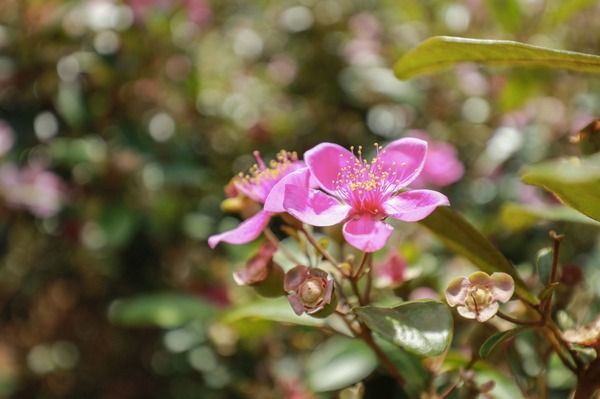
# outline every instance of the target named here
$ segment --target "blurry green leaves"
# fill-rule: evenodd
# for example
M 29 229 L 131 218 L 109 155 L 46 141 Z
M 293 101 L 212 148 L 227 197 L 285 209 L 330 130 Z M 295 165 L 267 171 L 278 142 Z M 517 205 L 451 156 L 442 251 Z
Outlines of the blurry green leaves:
M 294 313 L 286 297 L 274 299 L 260 299 L 244 305 L 238 306 L 230 312 L 226 313 L 222 321 L 230 323 L 245 319 L 260 319 L 293 324 L 317 327 L 323 326 L 327 323 L 325 319 L 314 318 L 305 314 L 298 316 Z
M 525 329 L 526 328 L 515 328 L 509 330 L 498 332 L 489 337 L 482 345 L 479 350 L 479 356 L 482 358 L 487 358 L 496 347 L 503 342 L 513 337 Z
M 529 206 L 516 203 L 507 203 L 502 207 L 501 214 L 501 220 L 503 225 L 511 231 L 518 231 L 523 230 L 541 221 L 564 222 L 583 223 L 600 227 L 600 222 L 594 220 L 568 207 L 559 205 L 557 206 Z
M 316 392 L 324 392 L 338 390 L 349 386 L 366 378 L 377 366 L 378 362 L 376 356 L 366 344 L 360 340 L 340 337 L 333 337 L 316 348 L 309 357 L 306 366 L 308 383 L 311 389 Z
M 530 293 L 525 284 L 519 276 L 515 269 L 499 250 L 472 225 L 460 215 L 447 207 L 438 207 L 430 216 L 420 222 L 442 240 L 442 241 L 450 250 L 467 258 L 476 266 L 486 273 L 491 274 L 494 272 L 504 272 L 512 276 L 515 282 L 515 289 L 518 294 L 537 304 L 537 299 L 534 295 Z
M 584 158 L 576 158 L 555 160 L 524 168 L 522 175 L 522 179 L 525 183 L 543 187 L 557 195 L 565 204 L 600 222 L 600 154 Z
M 372 330 L 387 340 L 403 348 L 412 353 L 422 356 L 436 356 L 442 354 L 450 345 L 453 333 L 453 321 L 452 316 L 447 306 L 438 301 L 420 301 L 406 302 L 394 308 L 381 308 L 370 306 L 361 307 L 354 310 L 358 317 Z
M 588 72 L 600 72 L 600 56 L 568 51 L 552 49 L 512 41 L 498 40 L 485 40 L 443 36 L 436 36 L 426 40 L 405 54 L 394 66 L 395 75 L 400 79 L 409 79 L 419 75 L 433 73 L 461 62 L 477 62 L 494 65 L 503 65 L 540 66 L 558 69 L 563 69 Z
M 130 327 L 152 327 L 171 328 L 180 326 L 194 320 L 206 320 L 213 317 L 217 310 L 214 305 L 200 298 L 194 296 L 176 293 L 164 292 L 141 295 L 126 299 L 121 299 L 112 303 L 109 310 L 109 318 L 113 324 Z

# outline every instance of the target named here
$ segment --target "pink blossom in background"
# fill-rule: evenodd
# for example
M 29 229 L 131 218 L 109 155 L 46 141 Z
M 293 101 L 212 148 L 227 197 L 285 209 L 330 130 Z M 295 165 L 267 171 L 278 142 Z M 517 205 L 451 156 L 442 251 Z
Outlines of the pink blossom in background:
M 0 120 L 0 157 L 8 153 L 11 149 L 14 143 L 14 135 L 13 131 L 9 125 L 5 121 Z
M 266 227 L 274 214 L 284 211 L 283 206 L 283 193 L 284 185 L 279 184 L 285 177 L 305 166 L 303 162 L 298 160 L 296 153 L 292 153 L 285 151 L 279 151 L 276 160 L 272 160 L 267 166 L 256 150 L 254 154 L 257 162 L 250 170 L 248 175 L 240 175 L 232 182 L 236 190 L 256 202 L 265 205 L 263 209 L 253 216 L 247 219 L 234 229 L 209 237 L 208 244 L 212 249 L 222 241 L 232 244 L 245 244 L 257 238 Z M 228 191 L 232 191 L 230 187 Z
M 385 259 L 382 263 L 375 264 L 374 268 L 375 284 L 378 287 L 396 287 L 400 285 L 405 281 L 406 261 L 397 251 L 392 250 L 387 255 Z
M 303 222 L 315 226 L 327 226 L 344 223 L 343 234 L 347 242 L 357 248 L 366 252 L 375 252 L 385 245 L 393 230 L 392 226 L 384 222 L 389 217 L 403 221 L 412 222 L 425 218 L 439 206 L 449 205 L 448 198 L 439 192 L 428 190 L 404 190 L 422 172 L 427 152 L 427 142 L 414 138 L 403 138 L 393 142 L 382 149 L 376 145 L 377 154 L 370 162 L 362 158 L 362 147 L 358 148 L 358 158 L 351 152 L 336 144 L 323 142 L 305 153 L 305 159 L 308 169 L 293 173 L 294 181 L 285 184 L 283 205 L 286 211 Z M 310 187 L 310 176 L 317 182 L 319 190 Z
M 65 189 L 64 184 L 60 178 L 55 174 L 45 169 L 40 164 L 31 164 L 19 170 L 14 164 L 5 164 L 0 169 L 0 191 L 8 205 L 17 208 L 26 209 L 37 217 L 46 218 L 54 216 L 61 208 L 65 200 Z
M 409 296 L 409 300 L 413 301 L 414 300 L 420 300 L 424 299 L 439 300 L 439 296 L 438 292 L 428 287 L 420 287 L 415 289 L 411 292 Z
M 445 142 L 432 140 L 426 133 L 419 131 L 410 131 L 408 134 L 412 137 L 417 137 L 428 142 L 428 151 L 425 164 L 421 173 L 413 182 L 412 186 L 421 188 L 429 186 L 436 187 L 445 187 L 461 179 L 464 173 L 464 166 L 458 158 L 457 150 L 450 144 Z

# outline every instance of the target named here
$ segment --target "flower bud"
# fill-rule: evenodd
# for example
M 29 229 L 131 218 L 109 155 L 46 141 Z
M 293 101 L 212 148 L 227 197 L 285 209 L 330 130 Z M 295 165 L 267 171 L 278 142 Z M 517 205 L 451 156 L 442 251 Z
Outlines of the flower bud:
M 461 277 L 455 279 L 451 281 L 445 293 L 447 302 L 451 306 L 457 306 L 457 310 L 460 315 L 469 319 L 476 319 L 481 322 L 487 321 L 496 314 L 499 308 L 498 302 L 504 303 L 511 299 L 514 292 L 514 281 L 510 275 L 501 272 L 493 273 L 491 276 L 486 273 L 480 271 L 472 274 L 467 278 Z
M 333 292 L 334 285 L 332 277 L 326 272 L 320 269 L 305 267 L 307 266 L 298 265 L 286 273 L 284 280 L 284 288 L 288 295 L 288 299 L 292 308 L 297 315 L 306 313 L 316 317 L 325 317 L 332 313 L 335 309 L 337 302 Z
M 406 261 L 397 251 L 390 251 L 383 263 L 376 264 L 374 268 L 375 280 L 375 285 L 380 288 L 389 287 L 394 288 L 400 286 L 405 281 Z
M 275 297 L 284 295 L 283 284 L 284 275 L 283 270 L 278 264 L 273 261 L 273 256 L 276 251 L 276 246 L 269 242 L 265 242 L 260 247 L 258 253 L 251 258 L 246 264 L 246 268 L 233 274 L 233 278 L 238 285 L 245 285 L 252 286 L 261 295 L 267 297 Z

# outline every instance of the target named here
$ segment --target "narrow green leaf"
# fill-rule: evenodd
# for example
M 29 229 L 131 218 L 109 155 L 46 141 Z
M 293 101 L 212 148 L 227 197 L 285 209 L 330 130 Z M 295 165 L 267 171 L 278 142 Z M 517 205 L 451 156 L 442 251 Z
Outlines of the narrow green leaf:
M 318 392 L 325 392 L 337 390 L 348 387 L 362 380 L 372 373 L 377 366 L 378 362 L 376 356 L 368 346 L 364 342 L 357 339 L 353 339 L 341 337 L 333 337 L 317 347 L 311 354 L 307 362 L 306 368 L 308 384 L 313 391 Z
M 324 326 L 326 322 L 326 319 L 315 318 L 307 315 L 297 316 L 293 311 L 286 297 L 279 297 L 281 298 L 271 299 L 263 298 L 244 305 L 240 306 L 225 314 L 222 320 L 223 322 L 230 323 L 245 319 L 260 319 L 293 324 L 317 327 Z
M 590 72 L 600 72 L 600 56 L 570 51 L 559 50 L 541 47 L 518 42 L 501 40 L 486 40 L 456 37 L 438 36 L 428 39 L 406 53 L 396 64 L 394 68 L 395 75 L 400 79 L 408 79 L 418 75 L 432 73 L 461 62 L 477 62 L 495 65 L 515 65 L 536 66 Z
M 564 206 L 528 206 L 515 203 L 507 203 L 502 207 L 501 214 L 501 221 L 504 226 L 513 231 L 519 231 L 527 228 L 535 224 L 540 221 L 569 222 L 587 224 L 600 227 L 600 222 L 590 218 L 571 208 Z
M 467 258 L 476 266 L 489 274 L 496 272 L 504 272 L 512 276 L 515 282 L 517 293 L 521 296 L 526 298 L 533 303 L 538 303 L 537 298 L 528 289 L 526 285 L 520 277 L 515 269 L 496 247 L 473 226 L 459 214 L 446 207 L 438 207 L 430 216 L 420 222 L 422 224 L 438 236 L 450 250 Z
M 595 220 L 600 222 L 600 153 L 586 158 L 575 158 L 555 160 L 527 167 L 523 170 L 521 178 L 525 183 L 543 187 L 557 195 L 564 203 Z
M 109 318 L 112 323 L 124 326 L 133 327 L 153 327 L 170 328 L 179 326 L 187 323 L 193 320 L 205 320 L 214 316 L 217 311 L 216 307 L 210 303 L 197 297 L 178 293 L 162 292 L 158 293 L 146 294 L 130 298 L 117 300 L 110 305 L 109 312 Z
M 406 302 L 394 308 L 382 308 L 367 306 L 354 309 L 360 320 L 367 324 L 369 328 L 387 340 L 411 352 L 421 356 L 436 356 L 442 354 L 451 343 L 453 330 L 453 321 L 452 316 L 447 306 L 439 302 L 427 300 Z
M 510 330 L 498 332 L 490 336 L 486 340 L 482 345 L 479 350 L 479 356 L 484 359 L 488 357 L 495 348 L 501 343 L 507 340 L 521 332 L 527 328 L 518 327 Z

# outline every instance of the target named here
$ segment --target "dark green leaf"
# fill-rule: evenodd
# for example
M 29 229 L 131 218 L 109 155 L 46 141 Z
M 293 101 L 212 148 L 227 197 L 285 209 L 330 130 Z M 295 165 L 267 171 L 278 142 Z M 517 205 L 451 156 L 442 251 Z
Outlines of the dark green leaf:
M 375 355 L 369 347 L 362 341 L 355 339 L 340 337 L 333 337 L 322 344 L 313 351 L 307 362 L 307 377 L 308 383 L 311 389 L 316 392 L 324 392 L 342 389 L 354 384 L 364 379 L 376 368 L 378 363 Z
M 522 174 L 522 179 L 525 183 L 543 187 L 557 195 L 566 204 L 597 221 L 600 221 L 600 154 L 581 159 L 577 158 L 564 159 L 546 162 L 525 168 Z
M 516 231 L 522 230 L 531 226 L 540 221 L 548 221 L 582 223 L 600 227 L 600 223 L 566 206 L 527 206 L 515 203 L 508 203 L 503 206 L 501 213 L 502 224 L 511 230 Z
M 551 49 L 518 42 L 501 40 L 487 40 L 442 36 L 436 36 L 426 40 L 405 54 L 396 64 L 394 68 L 396 76 L 400 79 L 408 79 L 418 75 L 432 73 L 462 62 L 477 62 L 496 65 L 514 65 L 535 66 L 591 72 L 600 72 L 600 56 L 569 51 Z
M 279 297 L 281 298 L 271 299 L 263 298 L 238 307 L 225 314 L 223 320 L 225 322 L 234 322 L 243 319 L 253 318 L 294 324 L 318 327 L 325 325 L 327 319 L 314 318 L 305 314 L 298 316 L 294 313 L 286 297 Z
M 457 213 L 446 207 L 438 207 L 430 216 L 420 222 L 440 238 L 450 250 L 467 258 L 476 266 L 485 272 L 490 274 L 494 272 L 504 272 L 512 276 L 515 282 L 517 293 L 526 298 L 534 303 L 538 302 L 536 297 L 530 292 L 511 264 L 493 244 L 488 240 L 474 227 L 470 223 Z
M 479 356 L 484 359 L 488 357 L 493 350 L 501 343 L 513 337 L 525 329 L 526 328 L 515 328 L 510 330 L 498 332 L 489 337 L 482 345 L 479 350 Z
M 194 296 L 175 293 L 166 293 L 162 292 L 142 295 L 131 298 L 117 300 L 110 306 L 109 313 L 109 319 L 115 324 L 133 327 L 155 327 L 170 328 L 179 326 L 187 323 L 193 320 L 205 320 L 215 315 L 216 309 L 211 303 Z
M 374 334 L 375 343 L 380 347 L 399 370 L 405 381 L 403 388 L 409 395 L 409 397 L 418 397 L 427 388 L 430 374 L 423 365 L 421 359 L 417 356 L 404 350 L 400 347 L 395 345 L 384 339 L 379 334 Z
M 536 271 L 539 278 L 542 282 L 547 282 L 549 279 L 551 268 L 552 262 L 553 252 L 551 247 L 546 247 L 539 250 L 536 255 Z
M 427 300 L 421 301 L 406 302 L 394 308 L 381 308 L 370 306 L 361 307 L 354 310 L 358 317 L 372 330 L 387 340 L 413 353 L 423 356 L 436 356 L 442 354 L 451 343 L 453 330 L 453 321 L 451 313 L 445 304 L 434 301 Z

